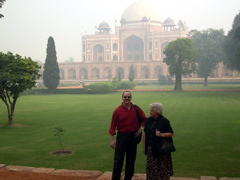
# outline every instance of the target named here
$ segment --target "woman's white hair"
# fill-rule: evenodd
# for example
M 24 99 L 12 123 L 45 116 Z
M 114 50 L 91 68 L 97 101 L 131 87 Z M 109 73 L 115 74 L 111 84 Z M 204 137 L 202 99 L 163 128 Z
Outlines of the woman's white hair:
M 163 109 L 163 105 L 160 103 L 152 103 L 151 105 L 150 103 L 150 108 L 153 108 L 154 112 L 157 112 L 158 114 L 162 114 Z

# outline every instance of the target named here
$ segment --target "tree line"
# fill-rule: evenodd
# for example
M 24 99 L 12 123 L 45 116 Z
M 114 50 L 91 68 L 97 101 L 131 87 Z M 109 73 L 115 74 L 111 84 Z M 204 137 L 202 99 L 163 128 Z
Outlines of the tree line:
M 240 13 L 236 15 L 236 16 L 233 22 L 232 29 L 228 32 L 227 36 L 224 35 L 224 31 L 222 29 L 218 30 L 213 29 L 209 29 L 201 31 L 193 30 L 189 32 L 189 38 L 180 38 L 174 41 L 170 42 L 164 51 L 165 56 L 164 61 L 169 67 L 169 71 L 170 75 L 175 76 L 175 83 L 174 90 L 182 90 L 182 76 L 186 75 L 190 75 L 190 77 L 192 73 L 198 73 L 199 77 L 204 78 L 204 86 L 207 86 L 208 82 L 208 77 L 212 74 L 218 63 L 223 62 L 229 70 L 240 72 Z

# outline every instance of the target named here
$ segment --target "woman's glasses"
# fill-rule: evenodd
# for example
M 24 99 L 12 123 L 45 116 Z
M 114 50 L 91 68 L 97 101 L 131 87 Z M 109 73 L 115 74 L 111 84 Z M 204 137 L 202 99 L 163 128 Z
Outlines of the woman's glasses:
M 130 96 L 123 96 L 126 100 L 126 98 L 130 99 L 132 97 Z

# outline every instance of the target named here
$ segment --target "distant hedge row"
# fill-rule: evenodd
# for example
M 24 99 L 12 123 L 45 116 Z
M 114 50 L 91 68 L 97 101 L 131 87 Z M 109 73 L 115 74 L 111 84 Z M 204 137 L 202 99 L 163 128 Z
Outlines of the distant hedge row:
M 55 94 L 90 94 L 91 92 L 87 89 L 83 88 L 81 89 L 77 88 L 79 89 L 57 89 L 52 93 Z M 35 94 L 33 95 L 40 94 L 50 94 L 49 90 L 47 89 L 33 89 L 31 90 L 26 91 L 22 94 L 25 95 L 31 95 Z
M 52 93 L 55 94 L 101 94 L 108 93 L 114 91 L 118 89 L 134 89 L 137 83 L 128 81 L 123 81 L 117 82 L 119 81 L 114 81 L 112 82 L 103 82 L 91 84 L 87 86 L 84 86 L 84 88 L 76 88 L 66 89 L 57 89 Z M 40 94 L 49 94 L 51 93 L 47 90 L 49 89 L 31 89 L 33 90 L 29 90 L 23 93 L 23 95 Z

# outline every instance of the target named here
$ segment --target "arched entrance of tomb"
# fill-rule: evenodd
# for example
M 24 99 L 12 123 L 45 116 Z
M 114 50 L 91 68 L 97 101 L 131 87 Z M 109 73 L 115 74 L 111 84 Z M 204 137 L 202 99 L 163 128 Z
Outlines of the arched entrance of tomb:
M 68 70 L 68 79 L 71 80 L 75 80 L 76 78 L 76 73 L 75 69 L 72 69 L 72 68 Z
M 84 80 L 88 79 L 88 73 L 87 69 L 83 68 L 82 69 L 81 67 L 80 71 L 79 75 L 80 73 L 80 78 L 78 79 Z
M 150 77 L 150 69 L 149 68 L 145 66 L 145 68 L 144 66 L 141 70 L 141 79 L 149 79 Z
M 99 69 L 95 68 L 93 68 L 91 72 L 92 76 L 91 80 L 92 79 L 100 79 L 100 76 Z
M 112 70 L 108 67 L 106 67 L 103 71 L 103 79 L 112 79 Z
M 123 59 L 126 60 L 143 60 L 144 58 L 144 44 L 142 39 L 134 35 L 132 35 L 124 40 L 123 45 Z
M 104 59 L 104 47 L 102 45 L 98 44 L 94 46 L 93 49 L 93 61 L 95 61 L 102 62 Z
M 113 56 L 113 61 L 117 61 L 118 60 L 118 56 L 116 55 Z
M 118 46 L 117 43 L 114 43 L 113 46 L 113 50 L 116 51 L 118 50 Z
M 160 76 L 158 75 L 163 75 L 163 68 L 159 66 L 158 66 L 154 68 L 154 73 L 153 78 L 157 78 Z

